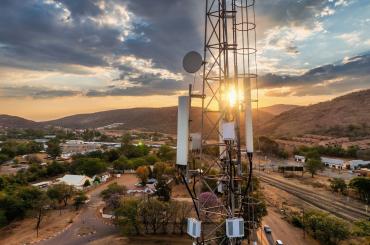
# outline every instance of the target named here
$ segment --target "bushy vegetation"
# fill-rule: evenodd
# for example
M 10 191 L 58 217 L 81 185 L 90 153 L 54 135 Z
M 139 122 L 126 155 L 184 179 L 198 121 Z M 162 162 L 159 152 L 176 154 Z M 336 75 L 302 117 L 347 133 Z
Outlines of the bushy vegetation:
M 316 211 L 310 211 L 305 214 L 304 219 L 304 227 L 312 236 L 323 244 L 332 245 L 330 244 L 336 245 L 341 241 L 347 239 L 350 235 L 350 228 L 349 224 L 339 219 L 322 212 Z
M 71 165 L 70 167 L 71 173 L 76 174 L 81 174 L 86 175 L 91 177 L 97 174 L 101 174 L 107 170 L 107 164 L 102 159 L 96 158 L 79 158 L 75 160 L 74 160 Z
M 310 235 L 324 245 L 331 245 L 342 244 L 341 241 L 356 237 L 366 237 L 370 236 L 370 221 L 366 220 L 360 220 L 350 224 L 343 220 L 335 217 L 327 213 L 320 211 L 315 210 L 311 210 L 306 212 L 304 216 L 300 214 L 293 214 L 290 218 L 290 222 L 295 226 L 299 228 L 305 229 Z
M 18 183 L 16 178 L 2 176 L 0 192 L 0 224 L 3 226 L 8 224 L 14 220 L 22 219 L 25 217 L 34 217 L 36 221 L 35 229 L 38 231 L 39 228 L 46 211 L 50 206 L 61 210 L 63 207 L 67 206 L 68 201 L 76 195 L 75 191 L 72 187 L 62 184 L 55 185 L 49 188 L 47 192 L 36 187 L 29 186 L 25 183 Z
M 62 152 L 60 145 L 60 142 L 58 138 L 50 140 L 47 144 L 48 148 L 47 146 L 46 152 L 52 157 L 55 158 L 59 156 Z
M 107 189 L 106 189 L 101 192 L 101 197 L 102 195 L 103 200 L 107 200 L 112 196 L 118 194 L 118 195 L 122 195 L 126 193 L 127 189 L 125 186 L 119 185 L 115 182 L 113 183 L 108 185 Z
M 126 197 L 122 201 L 118 209 L 116 209 L 115 213 L 117 221 L 123 234 L 128 235 L 153 234 L 161 233 L 184 234 L 186 229 L 186 222 L 192 207 L 190 203 L 173 201 L 167 202 L 163 202 L 155 198 L 141 199 L 130 197 Z
M 349 187 L 353 189 L 357 192 L 360 199 L 368 204 L 370 203 L 370 177 L 356 177 L 351 180 L 349 184 Z
M 263 155 L 276 157 L 285 159 L 288 158 L 288 153 L 278 145 L 278 143 L 271 139 L 265 136 L 261 136 L 258 140 L 255 141 L 255 148 L 260 150 Z
M 361 124 L 351 124 L 344 126 L 337 125 L 326 129 L 322 129 L 318 131 L 314 132 L 314 134 L 327 135 L 338 137 L 348 137 L 352 138 L 367 137 L 370 133 L 370 127 L 367 123 L 363 123 Z
M 42 150 L 42 146 L 41 145 L 37 143 L 32 141 L 27 142 L 21 141 L 9 140 L 4 142 L 1 146 L 0 155 L 0 164 L 5 162 L 13 158 L 18 155 L 24 155 L 28 154 L 37 153 L 41 151 Z
M 322 146 L 314 146 L 312 147 L 302 146 L 297 149 L 294 153 L 298 155 L 306 155 L 309 153 L 315 152 L 320 156 L 324 155 L 327 156 L 334 157 L 355 158 L 357 157 L 358 147 L 351 147 L 347 150 L 344 149 L 338 146 L 330 146 L 326 147 Z
M 334 178 L 329 180 L 330 182 L 330 187 L 333 192 L 337 192 L 343 194 L 347 194 L 347 187 L 348 187 L 344 179 L 340 178 Z

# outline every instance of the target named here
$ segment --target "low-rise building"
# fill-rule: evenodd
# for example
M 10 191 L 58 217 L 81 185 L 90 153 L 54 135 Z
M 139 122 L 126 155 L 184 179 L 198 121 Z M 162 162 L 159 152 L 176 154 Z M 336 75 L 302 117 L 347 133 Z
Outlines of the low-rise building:
M 344 160 L 340 159 L 324 157 L 321 157 L 321 161 L 323 162 L 326 167 L 334 168 L 339 169 L 343 169 L 344 167 Z
M 37 187 L 41 189 L 45 189 L 49 187 L 51 185 L 51 181 L 42 181 L 44 182 L 40 182 L 32 184 L 31 184 L 32 186 Z
M 306 161 L 305 156 L 297 155 L 296 155 L 295 154 L 294 158 L 296 162 L 305 163 L 305 159 Z
M 60 183 L 64 183 L 71 186 L 75 187 L 77 189 L 82 190 L 84 187 L 84 185 L 88 180 L 92 185 L 93 181 L 90 177 L 83 175 L 66 175 L 61 178 L 58 179 L 59 184 Z
M 348 169 L 353 170 L 358 169 L 364 166 L 369 165 L 370 165 L 370 161 L 358 160 L 350 160 L 349 162 L 348 160 L 347 167 Z

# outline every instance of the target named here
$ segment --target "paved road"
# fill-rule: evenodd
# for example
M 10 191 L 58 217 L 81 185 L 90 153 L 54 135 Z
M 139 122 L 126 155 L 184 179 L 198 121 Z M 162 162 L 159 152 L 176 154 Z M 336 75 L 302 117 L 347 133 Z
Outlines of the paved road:
M 321 209 L 331 213 L 341 218 L 345 219 L 349 221 L 355 221 L 361 219 L 368 219 L 369 215 L 363 210 L 359 207 L 353 203 L 340 200 L 334 200 L 330 196 L 326 196 L 322 194 L 316 193 L 303 187 L 298 186 L 285 180 L 276 178 L 271 175 L 260 172 L 259 174 L 261 181 L 262 181 L 277 188 L 285 191 L 299 198 L 308 203 Z
M 318 242 L 307 236 L 303 239 L 303 230 L 300 229 L 293 226 L 289 223 L 281 218 L 281 215 L 272 208 L 268 208 L 268 215 L 262 219 L 262 226 L 267 225 L 271 227 L 272 233 L 270 234 L 266 234 L 263 229 L 259 229 L 257 233 L 258 239 L 261 240 L 263 245 L 275 245 L 275 241 L 278 239 L 282 241 L 286 245 L 318 245 Z
M 105 224 L 102 219 L 98 217 L 97 212 L 98 207 L 103 203 L 99 195 L 104 186 L 102 186 L 88 193 L 90 196 L 90 202 L 81 210 L 81 214 L 75 219 L 73 224 L 67 230 L 53 238 L 39 243 L 37 244 L 44 245 L 57 245 L 61 244 L 66 245 L 78 245 L 87 244 L 91 241 L 105 237 L 111 235 L 117 234 L 118 230 L 115 226 Z M 91 232 L 95 233 L 84 236 L 77 236 L 82 230 Z

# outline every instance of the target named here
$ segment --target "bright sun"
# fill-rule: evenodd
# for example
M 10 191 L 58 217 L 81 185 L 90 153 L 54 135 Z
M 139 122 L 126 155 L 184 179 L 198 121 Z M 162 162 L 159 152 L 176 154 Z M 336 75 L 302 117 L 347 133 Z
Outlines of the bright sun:
M 236 91 L 234 87 L 231 87 L 229 90 L 228 95 L 229 105 L 230 107 L 234 107 L 236 105 L 237 99 L 237 95 Z

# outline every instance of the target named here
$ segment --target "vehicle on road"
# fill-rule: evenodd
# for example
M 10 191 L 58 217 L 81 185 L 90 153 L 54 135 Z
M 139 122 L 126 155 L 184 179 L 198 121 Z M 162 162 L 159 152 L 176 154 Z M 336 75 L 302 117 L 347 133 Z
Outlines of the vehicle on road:
M 271 228 L 267 225 L 264 225 L 264 229 L 265 233 L 271 234 L 270 233 L 272 232 Z
M 276 243 L 274 244 L 279 245 L 283 245 L 283 242 L 280 240 L 276 240 Z

